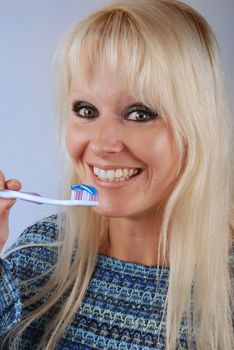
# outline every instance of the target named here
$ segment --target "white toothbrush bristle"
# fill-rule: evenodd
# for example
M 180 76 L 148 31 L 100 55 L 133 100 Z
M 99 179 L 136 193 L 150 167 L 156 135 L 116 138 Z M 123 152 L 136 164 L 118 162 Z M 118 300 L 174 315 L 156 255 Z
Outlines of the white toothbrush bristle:
M 97 202 L 98 200 L 98 193 L 97 191 L 94 187 L 86 185 L 80 184 L 76 184 L 78 185 L 72 185 L 71 188 L 71 200 L 80 200 L 93 202 Z

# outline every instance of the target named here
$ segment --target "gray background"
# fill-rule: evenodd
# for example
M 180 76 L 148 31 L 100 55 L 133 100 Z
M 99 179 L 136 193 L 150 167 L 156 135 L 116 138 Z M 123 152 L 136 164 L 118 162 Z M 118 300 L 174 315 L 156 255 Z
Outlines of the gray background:
M 0 45 L 1 49 L 0 60 L 0 169 L 5 173 L 7 178 L 17 178 L 23 183 L 23 190 L 38 192 L 49 197 L 56 197 L 57 185 L 59 170 L 58 143 L 56 133 L 56 110 L 54 73 L 52 63 L 54 53 L 61 39 L 74 23 L 95 9 L 100 7 L 108 1 L 98 0 L 83 1 L 79 0 L 42 0 L 38 1 L 26 0 L 0 0 Z M 215 31 L 220 47 L 226 85 L 232 112 L 234 108 L 234 70 L 233 66 L 234 58 L 234 23 L 233 19 L 234 11 L 234 0 L 188 0 L 184 2 L 192 6 L 203 14 Z M 51 206 L 30 204 L 19 200 L 10 213 L 10 237 L 5 248 L 11 244 L 24 228 L 33 223 L 40 218 L 54 212 L 55 208 Z

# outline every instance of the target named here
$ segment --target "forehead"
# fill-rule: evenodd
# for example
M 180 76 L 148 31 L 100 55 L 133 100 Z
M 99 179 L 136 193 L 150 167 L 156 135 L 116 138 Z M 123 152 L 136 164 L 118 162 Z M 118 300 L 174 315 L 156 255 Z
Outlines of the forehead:
M 96 74 L 91 77 L 85 77 L 84 74 L 77 74 L 76 77 L 72 77 L 70 94 L 72 98 L 87 99 L 98 103 L 102 102 L 106 104 L 119 103 L 127 103 L 134 102 L 137 98 L 130 90 L 123 81 L 121 81 L 117 75 L 114 75 L 110 72 L 106 71 L 104 75 Z

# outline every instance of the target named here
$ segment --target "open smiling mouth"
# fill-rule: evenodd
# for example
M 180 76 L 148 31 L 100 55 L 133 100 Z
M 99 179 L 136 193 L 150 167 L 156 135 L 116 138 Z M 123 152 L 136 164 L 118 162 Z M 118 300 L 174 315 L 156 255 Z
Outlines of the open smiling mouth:
M 139 168 L 133 168 L 125 169 L 127 168 L 111 169 L 105 170 L 94 166 L 93 168 L 93 172 L 98 179 L 103 181 L 112 182 L 119 182 L 127 180 L 131 178 L 135 177 L 141 173 L 143 169 Z

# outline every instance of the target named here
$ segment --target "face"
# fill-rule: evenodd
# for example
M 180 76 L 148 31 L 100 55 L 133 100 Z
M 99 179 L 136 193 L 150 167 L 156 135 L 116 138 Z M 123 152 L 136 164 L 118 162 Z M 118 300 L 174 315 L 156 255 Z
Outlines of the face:
M 97 213 L 111 217 L 132 217 L 139 218 L 143 215 L 154 214 L 158 207 L 163 205 L 174 186 L 178 172 L 179 160 L 178 150 L 173 139 L 171 131 L 157 112 L 150 109 L 140 101 L 134 99 L 121 83 L 107 74 L 104 78 L 96 77 L 89 82 L 83 80 L 77 81 L 73 80 L 71 85 L 69 117 L 66 136 L 67 149 L 74 163 L 76 171 L 81 182 L 96 187 L 99 193 L 100 206 L 93 208 Z

